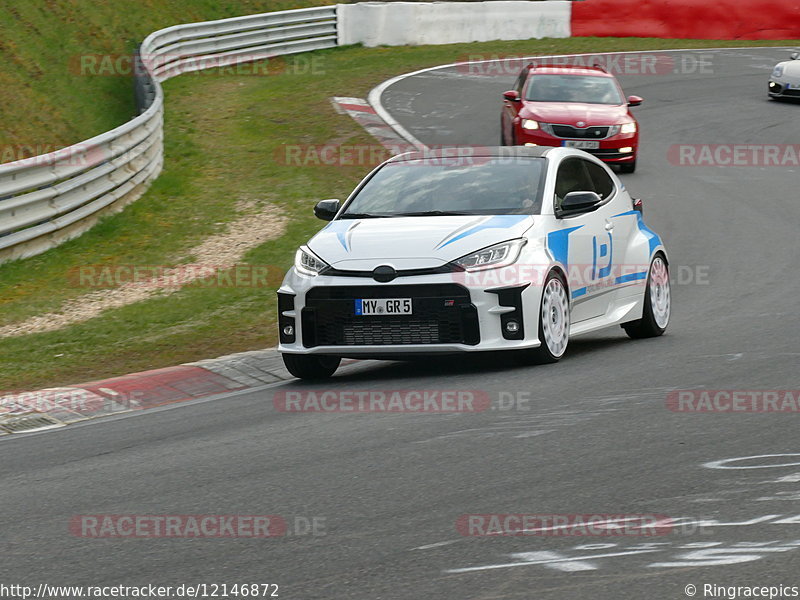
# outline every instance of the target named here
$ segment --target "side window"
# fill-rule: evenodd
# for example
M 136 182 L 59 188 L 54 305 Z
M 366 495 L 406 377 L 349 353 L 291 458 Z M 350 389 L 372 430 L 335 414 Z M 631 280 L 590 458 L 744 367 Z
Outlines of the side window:
M 586 167 L 593 184 L 593 189 L 603 200 L 607 200 L 614 192 L 615 186 L 611 178 L 602 166 L 586 161 Z
M 568 193 L 575 191 L 593 191 L 595 188 L 590 178 L 586 168 L 587 162 L 578 158 L 568 158 L 561 163 L 557 173 L 555 187 L 555 204 L 556 208 L 560 208 L 562 201 Z

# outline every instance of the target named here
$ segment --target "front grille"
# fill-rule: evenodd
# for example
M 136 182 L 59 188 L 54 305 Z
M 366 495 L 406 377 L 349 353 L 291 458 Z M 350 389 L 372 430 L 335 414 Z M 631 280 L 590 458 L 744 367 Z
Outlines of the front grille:
M 343 339 L 344 345 L 381 345 L 430 344 L 441 343 L 443 339 L 451 341 L 460 339 L 460 327 L 458 323 L 438 323 L 431 320 L 409 319 L 403 319 L 387 322 L 383 322 L 376 320 L 372 322 L 348 322 L 343 325 Z M 448 328 L 450 331 L 443 332 L 442 327 Z
M 458 272 L 461 268 L 449 263 L 438 267 L 433 267 L 414 269 L 396 270 L 396 277 L 408 277 L 415 276 Z M 348 277 L 357 277 L 374 278 L 373 270 L 361 270 L 363 271 L 337 269 L 329 266 L 319 273 L 327 276 Z
M 308 292 L 302 314 L 303 343 L 305 347 L 326 346 L 395 345 L 461 343 L 475 346 L 479 341 L 477 310 L 471 303 L 469 293 L 465 288 L 456 284 L 434 285 L 356 286 L 317 287 Z M 358 316 L 354 314 L 355 300 L 366 298 L 411 298 L 413 313 L 409 315 L 375 316 Z
M 784 96 L 799 97 L 800 97 L 800 89 L 791 89 L 785 88 L 782 93 Z
M 608 137 L 610 127 L 606 126 L 596 126 L 584 128 L 578 128 L 566 125 L 551 124 L 550 128 L 554 136 L 562 138 L 585 139 L 603 139 Z

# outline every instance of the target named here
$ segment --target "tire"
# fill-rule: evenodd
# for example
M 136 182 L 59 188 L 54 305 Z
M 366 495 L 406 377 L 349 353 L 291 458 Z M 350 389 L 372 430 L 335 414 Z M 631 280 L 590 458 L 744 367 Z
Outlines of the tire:
M 286 354 L 285 352 L 282 356 L 284 364 L 289 372 L 295 377 L 306 380 L 321 380 L 326 379 L 333 375 L 340 365 L 341 360 L 339 357 L 295 354 Z
M 538 334 L 541 344 L 538 348 L 522 351 L 520 358 L 524 364 L 548 364 L 557 362 L 564 356 L 569 340 L 570 316 L 569 298 L 566 285 L 562 277 L 556 271 L 551 271 L 548 275 L 543 288 L 538 321 Z
M 502 119 L 501 120 L 500 141 L 500 145 L 503 146 L 509 146 L 509 144 L 506 138 L 505 130 L 504 125 Z
M 637 164 L 636 158 L 632 162 L 619 165 L 620 173 L 624 173 L 628 174 L 630 173 L 634 173 L 636 169 Z
M 659 253 L 653 259 L 650 266 L 644 297 L 644 306 L 642 319 L 621 325 L 631 339 L 641 339 L 662 336 L 668 325 L 671 312 L 671 296 L 668 267 L 664 256 Z

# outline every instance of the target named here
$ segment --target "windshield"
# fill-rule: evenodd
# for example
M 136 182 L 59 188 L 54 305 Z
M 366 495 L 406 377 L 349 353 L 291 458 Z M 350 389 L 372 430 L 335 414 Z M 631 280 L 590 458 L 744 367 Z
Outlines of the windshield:
M 608 77 L 568 75 L 534 75 L 527 86 L 525 100 L 539 102 L 572 102 L 596 104 L 622 105 L 624 101 L 614 80 Z
M 391 217 L 396 216 L 432 216 L 453 214 L 470 215 L 539 214 L 541 205 L 542 174 L 544 170 L 544 159 L 528 157 L 472 157 L 468 160 L 448 161 L 453 164 L 442 164 L 442 159 L 424 159 L 389 163 L 374 174 L 348 205 L 341 218 Z

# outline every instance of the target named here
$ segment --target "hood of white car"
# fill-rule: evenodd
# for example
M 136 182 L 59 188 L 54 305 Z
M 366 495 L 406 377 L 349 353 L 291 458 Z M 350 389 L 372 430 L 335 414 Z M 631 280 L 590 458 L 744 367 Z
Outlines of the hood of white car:
M 782 79 L 786 77 L 796 78 L 800 78 L 800 59 L 796 60 L 791 60 L 782 62 L 775 66 L 783 66 L 783 76 L 776 79 Z
M 495 215 L 491 216 L 437 216 L 354 219 L 344 219 L 331 222 L 309 241 L 308 246 L 315 254 L 332 266 L 345 270 L 370 270 L 379 265 L 391 265 L 398 270 L 437 267 L 475 251 L 500 242 L 521 237 L 533 224 L 533 217 L 529 215 Z

